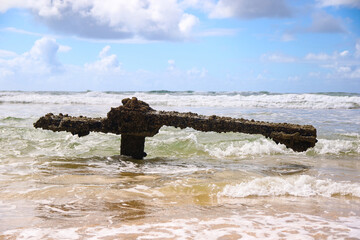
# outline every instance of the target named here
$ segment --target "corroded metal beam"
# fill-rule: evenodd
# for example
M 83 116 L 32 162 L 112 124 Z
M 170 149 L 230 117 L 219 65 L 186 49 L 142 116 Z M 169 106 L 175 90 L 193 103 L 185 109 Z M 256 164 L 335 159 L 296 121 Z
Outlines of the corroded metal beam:
M 272 139 L 277 143 L 281 143 L 295 151 L 305 151 L 309 148 L 314 147 L 316 143 L 316 129 L 310 125 L 302 125 L 283 123 L 274 123 L 226 117 L 197 115 L 196 113 L 185 113 L 161 111 L 157 111 L 153 109 L 146 103 L 135 98 L 130 99 L 128 98 L 122 100 L 123 105 L 116 108 L 112 108 L 108 113 L 106 118 L 73 117 L 61 114 L 57 115 L 50 113 L 39 119 L 34 125 L 37 128 L 41 128 L 56 131 L 67 131 L 76 134 L 80 137 L 88 134 L 92 131 L 96 132 L 113 133 L 122 135 L 121 148 L 121 154 L 141 159 L 147 155 L 144 152 L 144 147 L 145 137 L 151 137 L 158 133 L 159 129 L 164 125 L 182 128 L 190 127 L 196 130 L 207 132 L 209 131 L 218 132 L 238 132 L 252 134 L 261 134 L 268 138 Z

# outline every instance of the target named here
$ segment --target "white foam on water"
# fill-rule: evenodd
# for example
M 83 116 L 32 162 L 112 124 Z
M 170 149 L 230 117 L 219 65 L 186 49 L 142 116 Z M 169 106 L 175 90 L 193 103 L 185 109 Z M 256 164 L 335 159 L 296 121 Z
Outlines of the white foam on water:
M 6 236 L 16 235 L 16 239 L 21 240 L 30 240 L 49 239 L 63 239 L 74 240 L 81 239 L 80 235 L 77 233 L 78 229 L 78 228 L 55 229 L 50 228 L 24 228 L 26 229 L 18 230 L 13 230 L 5 231 L 4 234 Z
M 165 195 L 160 192 L 147 186 L 143 185 L 137 185 L 131 188 L 124 189 L 124 191 L 133 193 L 140 194 L 150 197 L 162 197 Z
M 233 137 L 228 139 L 220 140 L 216 139 L 220 136 L 210 136 L 211 140 L 206 141 L 199 139 L 199 133 L 177 133 L 179 132 L 169 130 L 165 133 L 171 137 L 156 139 L 156 138 L 148 140 L 147 144 L 152 146 L 154 148 L 164 148 L 170 154 L 174 154 L 176 155 L 182 153 L 186 155 L 186 151 L 189 151 L 189 157 L 192 154 L 208 154 L 208 156 L 221 159 L 226 158 L 239 158 L 251 156 L 283 155 L 284 154 L 295 154 L 304 155 L 306 152 L 297 153 L 282 144 L 276 144 L 273 140 L 259 136 L 254 136 L 243 134 L 239 134 L 237 139 Z M 319 138 L 314 148 L 307 149 L 307 152 L 318 155 L 325 155 L 329 154 L 333 155 L 348 154 L 360 154 L 360 139 L 357 133 L 341 134 L 349 139 L 327 139 Z
M 168 93 L 164 94 L 158 93 L 136 92 L 122 92 L 116 93 L 94 92 L 73 93 L 67 92 L 62 93 L 50 92 L 0 92 L 0 101 L 7 103 L 25 103 L 48 104 L 79 104 L 102 105 L 120 105 L 123 98 L 135 96 L 153 106 L 167 106 L 190 107 L 226 107 L 249 108 L 279 108 L 302 109 L 345 109 L 360 108 L 360 96 L 355 95 L 349 96 L 338 96 L 322 94 L 270 94 L 248 93 L 237 93 L 233 94 L 225 93 L 218 93 L 212 94 L 195 92 L 190 94 L 178 93 Z
M 229 135 L 223 134 L 221 136 L 208 134 L 209 137 L 205 137 L 204 133 L 189 133 L 173 135 L 169 132 L 170 137 L 158 139 L 154 138 L 147 141 L 147 145 L 151 146 L 151 150 L 155 151 L 157 156 L 162 154 L 175 155 L 179 155 L 183 157 L 201 156 L 221 159 L 228 158 L 241 158 L 251 156 L 262 156 L 266 155 L 289 154 L 293 153 L 293 151 L 286 148 L 286 146 L 282 144 L 277 144 L 272 140 L 259 136 L 252 136 L 244 134 L 239 134 L 234 137 L 231 132 Z
M 171 151 L 169 148 L 173 146 L 172 150 L 176 150 L 178 145 L 181 145 L 181 151 L 184 152 L 184 148 L 189 147 L 202 148 L 200 143 L 199 145 L 197 137 L 194 133 L 186 134 L 188 133 L 180 133 L 173 131 L 167 131 L 165 135 L 164 133 L 165 139 L 151 138 L 147 141 L 147 145 L 157 148 L 162 148 L 166 146 Z
M 360 154 L 360 138 L 354 140 L 334 139 L 330 140 L 326 139 L 318 139 L 318 141 L 315 146 L 313 150 L 309 150 L 309 151 L 313 151 L 318 154 L 332 154 L 336 155 L 341 154 Z
M 156 159 L 151 159 L 137 162 L 133 162 L 131 159 L 127 160 L 123 157 L 121 160 L 116 157 L 108 157 L 107 159 L 111 162 L 103 163 L 100 161 L 93 165 L 96 167 L 96 171 L 107 172 L 110 174 L 113 173 L 116 168 L 116 172 L 137 173 L 153 175 L 167 175 L 165 176 L 174 175 L 184 175 L 189 174 L 200 171 L 207 171 L 212 167 L 208 166 L 196 165 L 192 162 L 188 162 L 185 160 L 180 162 L 169 159 L 160 159 L 157 162 Z
M 352 216 L 348 217 L 339 217 L 339 220 L 343 222 L 346 226 L 348 226 L 350 230 L 349 235 L 350 238 L 356 238 L 354 239 L 360 238 L 360 220 L 358 216 Z
M 151 164 L 142 167 L 137 171 L 139 172 L 147 174 L 156 174 L 173 175 L 184 174 L 188 174 L 200 171 L 205 171 L 209 169 L 208 167 L 202 167 L 191 164 L 182 165 L 178 164 L 172 165 L 168 164 L 166 165 L 162 164 L 150 165 Z
M 286 155 L 290 154 L 305 155 L 306 153 L 318 155 L 336 155 L 349 154 L 356 155 L 360 154 L 360 138 L 358 138 L 356 134 L 346 134 L 346 136 L 350 136 L 350 139 L 325 139 L 319 138 L 314 148 L 310 148 L 305 152 L 298 153 L 288 148 L 284 145 L 275 143 L 273 140 L 265 138 L 261 136 L 250 136 L 240 135 L 238 140 L 233 138 L 224 141 L 214 138 L 210 143 L 199 140 L 197 134 L 191 133 L 189 135 L 183 136 L 172 136 L 166 139 L 152 139 L 147 142 L 147 144 L 151 145 L 154 149 L 159 148 L 165 149 L 169 154 L 176 155 L 182 154 L 186 155 L 186 152 L 189 151 L 189 156 L 196 155 L 206 155 L 220 159 L 227 158 L 241 158 L 251 156 Z
M 285 145 L 277 144 L 273 141 L 268 139 L 261 138 L 254 141 L 250 141 L 246 140 L 242 141 L 220 143 L 214 146 L 207 147 L 205 151 L 209 153 L 209 155 L 215 157 L 219 158 L 230 157 L 243 157 L 253 155 L 257 156 L 264 155 L 282 154 L 286 153 L 290 153 L 293 151 L 286 149 Z
M 164 134 L 169 135 L 176 135 L 173 137 L 171 137 L 164 140 L 158 139 L 150 139 L 152 140 L 152 144 L 157 145 L 165 144 L 169 144 L 176 143 L 182 141 L 188 141 L 192 143 L 197 144 L 198 142 L 197 136 L 193 133 L 187 134 L 185 136 L 183 135 L 179 135 L 179 133 L 174 131 L 168 131 Z
M 2 201 L 0 201 L 0 214 L 1 216 L 1 212 L 6 212 L 4 211 L 8 212 L 12 210 L 15 210 L 17 208 L 16 205 L 5 203 Z
M 360 197 L 360 183 L 338 182 L 328 179 L 318 179 L 312 176 L 306 175 L 298 175 L 300 176 L 277 177 L 267 177 L 259 178 L 233 185 L 234 184 L 226 185 L 222 191 L 218 193 L 218 197 L 225 197 L 240 198 L 256 196 L 266 197 L 269 196 L 299 196 L 301 197 L 318 196 L 330 197 L 339 195 L 344 196 Z
M 269 215 L 264 215 L 261 211 L 250 214 L 248 213 L 224 217 L 201 219 L 197 218 L 181 219 L 175 219 L 165 222 L 160 222 L 133 224 L 125 224 L 109 226 L 102 226 L 58 229 L 50 228 L 29 228 L 4 231 L 3 236 L 8 237 L 15 237 L 22 240 L 43 239 L 89 239 L 93 240 L 104 239 L 127 239 L 125 238 L 138 239 L 206 239 L 210 240 L 215 239 L 225 238 L 234 239 L 234 238 L 253 239 L 313 239 L 317 236 L 333 239 L 342 239 L 350 237 L 358 237 L 359 228 L 357 224 L 360 220 L 359 216 L 342 217 L 338 220 L 324 218 L 312 215 L 296 213 L 288 213 Z

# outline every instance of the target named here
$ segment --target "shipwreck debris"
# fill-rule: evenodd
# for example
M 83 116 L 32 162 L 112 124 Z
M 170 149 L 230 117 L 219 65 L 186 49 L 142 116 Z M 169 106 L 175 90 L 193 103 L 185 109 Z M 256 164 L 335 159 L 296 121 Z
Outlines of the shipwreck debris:
M 42 117 L 34 123 L 34 127 L 55 131 L 65 131 L 70 132 L 74 135 L 76 134 L 80 137 L 87 135 L 92 131 L 99 132 L 121 134 L 121 154 L 132 157 L 137 159 L 141 159 L 147 155 L 144 151 L 145 137 L 151 137 L 158 133 L 160 128 L 165 125 L 182 128 L 189 127 L 199 131 L 227 132 L 238 132 L 252 134 L 261 134 L 268 138 L 272 139 L 277 143 L 281 143 L 297 152 L 305 151 L 309 148 L 314 147 L 317 141 L 316 136 L 316 129 L 310 125 L 303 125 L 284 123 L 274 123 L 226 117 L 197 115 L 196 113 L 181 113 L 173 111 L 157 111 L 151 108 L 148 104 L 133 97 L 132 99 L 128 98 L 122 100 L 123 105 L 116 108 L 112 108 L 108 113 L 106 118 L 102 118 L 74 117 L 62 114 L 56 115 L 49 113 Z

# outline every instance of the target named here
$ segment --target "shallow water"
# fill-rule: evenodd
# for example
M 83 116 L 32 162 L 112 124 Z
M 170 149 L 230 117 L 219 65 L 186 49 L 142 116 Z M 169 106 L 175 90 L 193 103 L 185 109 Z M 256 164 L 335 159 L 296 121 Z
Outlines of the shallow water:
M 290 94 L 250 93 L 175 93 L 171 92 L 131 93 L 48 93 L 0 92 L 0 239 L 184 239 L 260 239 L 358 239 L 360 234 L 360 133 L 360 96 L 355 94 Z M 119 155 L 120 135 L 94 133 L 82 138 L 63 132 L 54 132 L 36 129 L 31 126 L 37 118 L 49 112 L 96 117 L 104 117 L 111 107 L 120 106 L 121 98 L 137 96 L 159 110 L 191 111 L 207 115 L 218 115 L 267 121 L 312 124 L 317 128 L 319 141 L 314 148 L 302 153 L 296 153 L 261 136 L 236 133 L 204 133 L 189 129 L 182 130 L 164 126 L 153 138 L 147 138 L 145 150 L 149 155 L 143 160 L 135 160 Z

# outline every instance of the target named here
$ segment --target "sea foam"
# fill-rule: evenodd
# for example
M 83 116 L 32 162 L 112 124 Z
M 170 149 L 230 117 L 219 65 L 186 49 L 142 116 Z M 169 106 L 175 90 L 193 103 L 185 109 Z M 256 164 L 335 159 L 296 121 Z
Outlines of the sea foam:
M 126 224 L 107 226 L 85 227 L 77 228 L 73 227 L 69 228 L 28 228 L 5 231 L 3 236 L 11 238 L 15 237 L 22 240 L 39 239 L 82 239 L 84 238 L 93 240 L 102 239 L 205 239 L 237 239 L 241 238 L 248 239 L 293 239 L 298 240 L 309 239 L 313 239 L 319 236 L 330 236 L 331 239 L 344 239 L 349 237 L 358 238 L 360 230 L 356 224 L 360 220 L 359 216 L 341 217 L 341 221 L 334 219 L 329 219 L 307 214 L 294 213 L 284 214 L 278 213 L 274 215 L 265 215 L 260 211 L 255 211 L 251 214 L 236 214 L 224 217 L 201 219 L 196 217 L 185 219 L 175 219 L 165 222 L 157 222 L 138 224 Z
M 360 154 L 360 138 L 358 139 L 351 140 L 337 139 L 331 139 L 333 140 L 325 139 L 319 139 L 313 150 L 309 150 L 309 151 L 313 151 L 317 154 L 323 155 L 324 154 L 331 154 L 335 155 L 344 154 Z
M 196 93 L 182 93 L 172 92 L 168 93 L 140 92 L 120 92 L 116 93 L 96 92 L 25 92 L 0 92 L 0 102 L 7 103 L 23 103 L 46 104 L 82 104 L 114 106 L 120 105 L 123 98 L 135 96 L 142 100 L 147 102 L 154 107 L 167 107 L 171 106 L 182 107 L 198 107 L 253 108 L 277 108 L 300 109 L 360 109 L 360 96 L 355 94 L 345 95 L 321 94 L 279 94 L 257 93 Z
M 226 185 L 222 191 L 218 193 L 218 197 L 228 197 L 241 198 L 255 196 L 260 196 L 264 197 L 271 196 L 298 196 L 302 197 L 317 196 L 331 197 L 332 196 L 347 196 L 360 197 L 360 183 L 338 182 L 328 179 L 320 179 L 307 175 L 298 175 L 300 176 L 278 177 L 269 177 L 257 178 L 247 182 L 243 182 L 235 185 Z

